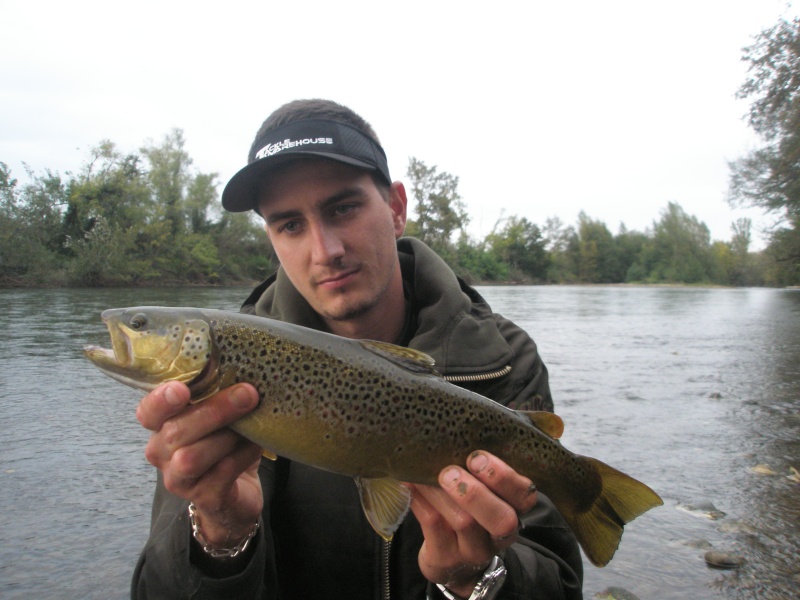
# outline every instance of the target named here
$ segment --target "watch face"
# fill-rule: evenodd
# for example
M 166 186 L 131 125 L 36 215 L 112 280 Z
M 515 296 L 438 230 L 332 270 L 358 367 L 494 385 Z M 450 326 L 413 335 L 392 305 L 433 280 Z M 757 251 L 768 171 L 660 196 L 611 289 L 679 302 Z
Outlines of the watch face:
M 506 578 L 507 572 L 501 557 L 495 556 L 481 578 L 478 582 L 474 590 L 467 600 L 494 600 L 499 593 Z M 448 600 L 460 600 L 442 584 L 436 584 L 436 586 Z
M 468 600 L 493 600 L 499 593 L 506 578 L 507 571 L 502 561 L 499 557 L 495 557 L 490 565 L 477 585 L 473 593 Z

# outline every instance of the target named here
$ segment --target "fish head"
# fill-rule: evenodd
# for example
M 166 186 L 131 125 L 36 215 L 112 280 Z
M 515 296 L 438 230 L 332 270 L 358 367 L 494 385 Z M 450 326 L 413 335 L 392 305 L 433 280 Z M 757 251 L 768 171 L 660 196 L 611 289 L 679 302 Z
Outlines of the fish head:
M 166 381 L 176 380 L 189 384 L 203 375 L 213 358 L 213 346 L 210 323 L 200 314 L 187 314 L 178 309 L 163 307 L 138 307 L 105 310 L 101 316 L 109 331 L 112 347 L 108 349 L 96 346 L 84 347 L 84 355 L 104 373 L 115 379 L 138 389 L 149 390 Z

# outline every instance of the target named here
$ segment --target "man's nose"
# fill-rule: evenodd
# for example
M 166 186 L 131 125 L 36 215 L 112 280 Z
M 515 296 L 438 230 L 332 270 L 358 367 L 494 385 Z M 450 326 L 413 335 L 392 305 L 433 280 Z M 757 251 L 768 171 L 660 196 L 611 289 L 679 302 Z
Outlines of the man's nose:
M 340 258 L 344 255 L 344 246 L 336 232 L 331 228 L 324 225 L 314 225 L 312 228 L 312 259 L 315 264 L 325 265 L 330 264 Z

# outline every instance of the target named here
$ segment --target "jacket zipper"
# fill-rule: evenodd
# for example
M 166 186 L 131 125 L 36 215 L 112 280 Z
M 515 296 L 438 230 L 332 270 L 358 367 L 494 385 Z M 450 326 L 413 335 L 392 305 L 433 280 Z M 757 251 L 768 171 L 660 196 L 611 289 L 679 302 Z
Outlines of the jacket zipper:
M 381 580 L 382 600 L 391 600 L 390 577 L 389 579 L 390 569 L 390 560 L 389 562 L 391 547 L 391 541 L 381 540 L 382 544 L 381 563 Z
M 512 368 L 509 364 L 501 369 L 489 373 L 470 375 L 444 375 L 443 378 L 447 381 L 453 383 L 473 382 L 482 381 L 499 378 L 504 376 L 511 372 Z

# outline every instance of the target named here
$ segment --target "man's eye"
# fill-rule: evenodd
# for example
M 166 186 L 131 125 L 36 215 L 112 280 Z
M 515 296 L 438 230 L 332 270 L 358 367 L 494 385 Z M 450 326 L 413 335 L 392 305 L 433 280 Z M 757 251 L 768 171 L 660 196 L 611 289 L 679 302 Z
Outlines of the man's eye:
M 290 233 L 296 232 L 300 228 L 300 224 L 295 221 L 288 221 L 282 226 L 280 230 L 285 232 Z
M 339 205 L 335 207 L 334 211 L 337 216 L 343 216 L 348 214 L 355 209 L 355 205 L 351 204 L 342 204 L 344 205 Z

